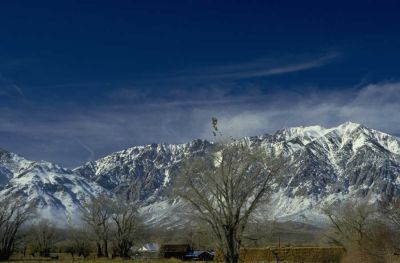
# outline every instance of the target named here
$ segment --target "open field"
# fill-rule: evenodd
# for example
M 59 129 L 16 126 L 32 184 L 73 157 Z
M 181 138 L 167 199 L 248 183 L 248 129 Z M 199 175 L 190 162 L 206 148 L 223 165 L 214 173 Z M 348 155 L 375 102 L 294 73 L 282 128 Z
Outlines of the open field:
M 266 248 L 249 248 L 241 250 L 240 259 L 241 262 L 311 262 L 326 263 L 330 262 L 335 263 L 339 263 L 344 255 L 344 249 L 340 247 L 272 247 Z M 218 261 L 222 261 L 222 258 L 219 254 L 216 259 Z
M 330 262 L 335 263 L 340 261 L 344 254 L 344 249 L 339 247 L 279 247 L 281 248 L 273 247 L 267 248 L 251 248 L 241 250 L 240 262 L 305 262 L 326 263 Z M 26 258 L 16 255 L 11 261 L 20 263 L 29 262 L 76 262 L 78 263 L 83 262 L 87 263 L 94 262 L 98 263 L 107 262 L 113 263 L 126 262 L 130 261 L 140 263 L 176 263 L 181 261 L 177 259 L 134 259 L 128 260 L 120 258 L 111 259 L 97 258 L 94 256 L 90 256 L 84 259 L 82 258 L 72 258 L 71 255 L 64 253 L 54 253 L 53 256 L 58 256 L 60 259 L 36 258 L 32 257 Z M 222 257 L 217 255 L 216 262 L 222 262 Z
M 30 263 L 48 262 L 61 263 L 67 263 L 71 262 L 80 263 L 119 263 L 123 262 L 148 263 L 175 263 L 182 262 L 181 260 L 175 259 L 151 259 L 147 260 L 139 259 L 128 259 L 116 258 L 112 259 L 100 258 L 90 257 L 83 259 L 84 258 L 79 258 L 71 259 L 73 258 L 67 255 L 60 255 L 60 259 L 56 259 L 40 258 L 27 258 L 23 259 L 19 258 L 14 258 L 6 262 Z
M 279 248 L 273 247 L 269 248 L 253 248 L 243 249 L 241 252 L 240 262 L 253 263 L 259 262 L 266 263 L 278 262 L 287 263 L 373 263 L 378 261 L 364 259 L 360 254 L 345 254 L 343 248 L 337 247 L 283 247 Z M 71 262 L 78 263 L 120 263 L 124 262 L 145 263 L 181 263 L 182 261 L 174 258 L 170 259 L 127 259 L 117 258 L 111 259 L 101 258 L 97 258 L 93 255 L 86 258 L 72 258 L 71 255 L 64 253 L 53 253 L 52 256 L 58 256 L 60 259 L 54 259 L 34 257 L 22 257 L 22 255 L 17 255 L 7 262 L 30 263 L 38 263 L 42 262 L 57 263 L 67 263 Z M 385 258 L 382 262 L 391 263 L 400 263 L 400 259 L 398 255 Z M 215 262 L 222 262 L 222 258 L 217 255 Z

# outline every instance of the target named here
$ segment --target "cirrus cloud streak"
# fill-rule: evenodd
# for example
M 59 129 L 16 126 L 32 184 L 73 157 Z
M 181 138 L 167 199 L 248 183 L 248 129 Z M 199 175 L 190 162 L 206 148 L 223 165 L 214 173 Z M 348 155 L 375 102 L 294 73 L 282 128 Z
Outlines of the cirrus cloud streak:
M 334 91 L 310 90 L 305 92 L 297 91 L 287 91 L 268 93 L 255 89 L 246 95 L 234 96 L 224 87 L 219 92 L 218 87 L 200 90 L 194 94 L 185 93 L 178 90 L 171 91 L 168 101 L 151 93 L 130 98 L 122 102 L 111 99 L 100 104 L 85 106 L 70 104 L 59 105 L 55 107 L 47 105 L 33 108 L 29 111 L 6 107 L 0 108 L 0 147 L 22 154 L 31 159 L 45 159 L 61 163 L 70 167 L 76 166 L 87 160 L 91 160 L 128 147 L 156 142 L 183 143 L 196 138 L 211 139 L 210 120 L 213 115 L 220 119 L 220 126 L 226 134 L 236 137 L 256 135 L 273 132 L 284 127 L 319 124 L 328 127 L 335 126 L 346 121 L 352 121 L 398 136 L 400 135 L 400 119 L 397 115 L 400 111 L 400 82 L 369 84 L 361 88 L 339 89 Z M 175 100 L 169 99 L 173 95 Z

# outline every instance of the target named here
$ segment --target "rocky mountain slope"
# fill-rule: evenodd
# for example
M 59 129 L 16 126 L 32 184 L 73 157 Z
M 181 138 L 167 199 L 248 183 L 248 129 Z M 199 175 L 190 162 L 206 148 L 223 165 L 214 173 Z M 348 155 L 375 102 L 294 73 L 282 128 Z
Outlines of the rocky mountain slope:
M 109 192 L 97 184 L 77 174 L 70 170 L 55 164 L 43 161 L 36 162 L 27 160 L 20 156 L 0 149 L 0 199 L 11 198 L 7 200 L 13 200 L 22 199 L 37 207 L 37 212 L 40 217 L 49 219 L 60 225 L 76 222 L 80 217 L 79 212 L 83 204 L 90 201 L 93 196 Z
M 346 123 L 334 128 L 326 129 L 318 126 L 286 129 L 266 138 L 256 138 L 257 143 L 262 144 L 273 153 L 280 152 L 286 155 L 289 160 L 283 171 L 285 179 L 275 191 L 274 206 L 274 216 L 280 218 L 291 218 L 318 221 L 319 215 L 319 208 L 325 204 L 340 200 L 354 199 L 374 201 L 389 199 L 400 194 L 400 141 L 394 137 L 365 127 L 361 125 L 352 123 Z
M 320 219 L 320 208 L 327 203 L 348 199 L 360 199 L 373 201 L 389 199 L 400 194 L 400 142 L 397 138 L 381 132 L 370 129 L 362 125 L 349 122 L 329 129 L 318 126 L 287 128 L 270 135 L 244 138 L 251 145 L 261 145 L 270 154 L 284 161 L 285 165 L 280 174 L 280 181 L 274 185 L 274 192 L 271 202 L 262 206 L 259 212 L 259 217 L 317 223 Z M 133 147 L 110 155 L 93 162 L 86 163 L 72 171 L 47 162 L 30 162 L 16 155 L 4 151 L 0 152 L 0 187 L 5 188 L 0 191 L 0 196 L 13 194 L 21 195 L 40 204 L 42 212 L 55 207 L 66 214 L 71 213 L 87 199 L 104 191 L 109 191 L 127 199 L 139 199 L 142 205 L 141 211 L 146 217 L 148 223 L 173 225 L 181 222 L 186 213 L 190 213 L 189 208 L 181 201 L 172 197 L 173 183 L 182 159 L 204 154 L 214 146 L 206 141 L 196 140 L 189 143 L 177 145 L 159 144 Z

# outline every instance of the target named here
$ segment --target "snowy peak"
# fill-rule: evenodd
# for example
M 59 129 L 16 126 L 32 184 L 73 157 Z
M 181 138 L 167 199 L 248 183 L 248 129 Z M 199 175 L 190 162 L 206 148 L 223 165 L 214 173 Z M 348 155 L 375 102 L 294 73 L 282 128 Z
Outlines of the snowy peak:
M 295 152 L 304 150 L 312 144 L 316 144 L 319 140 L 323 144 L 332 144 L 328 141 L 336 141 L 335 149 L 341 146 L 339 146 L 346 137 L 351 138 L 350 134 L 354 132 L 362 126 L 359 124 L 348 122 L 332 128 L 326 128 L 318 125 L 293 127 L 283 129 L 278 131 L 272 135 L 264 135 L 263 137 L 259 138 L 264 146 L 270 154 L 288 156 L 294 154 Z M 322 148 L 331 147 L 326 145 Z
M 379 131 L 368 128 L 362 125 L 348 122 L 338 126 L 338 127 L 333 130 L 337 135 L 341 137 L 341 147 L 345 147 L 350 145 L 354 153 L 355 152 L 364 147 L 369 147 L 372 149 L 377 148 L 381 148 L 377 151 L 384 149 L 394 154 L 399 155 L 400 153 L 400 144 L 399 140 L 395 137 Z
M 351 122 L 348 121 L 334 128 L 329 129 L 332 130 L 336 131 L 339 135 L 344 136 L 342 135 L 350 134 L 356 130 L 364 127 L 363 125 Z
M 30 161 L 29 161 L 22 157 L 18 155 L 2 149 L 0 149 L 0 188 L 2 187 L 9 182 L 9 181 L 14 175 L 15 174 L 19 173 L 28 167 L 34 162 Z
M 362 126 L 362 125 L 350 122 L 346 122 L 336 127 L 330 128 L 326 128 L 318 125 L 293 127 L 283 129 L 275 133 L 274 136 L 279 140 L 291 141 L 292 140 L 299 139 L 305 145 L 311 142 L 332 132 L 339 136 L 344 136 L 350 134 Z
M 144 203 L 152 202 L 166 196 L 171 185 L 170 181 L 177 173 L 180 162 L 185 158 L 189 158 L 198 154 L 205 154 L 212 145 L 212 144 L 206 141 L 200 140 L 195 140 L 189 143 L 176 145 L 166 144 L 154 144 L 129 148 L 125 150 L 117 152 L 93 162 L 90 162 L 73 170 L 77 173 L 97 183 L 103 187 L 120 195 L 126 196 L 130 199 L 134 198 L 138 199 Z
M 302 148 L 301 146 L 305 146 L 315 141 L 325 141 L 329 140 L 338 142 L 337 147 L 341 148 L 350 146 L 353 152 L 355 152 L 362 147 L 382 147 L 391 153 L 399 155 L 400 153 L 400 141 L 395 137 L 382 132 L 371 129 L 359 124 L 351 122 L 346 122 L 336 127 L 328 128 L 316 125 L 314 126 L 304 126 L 287 128 L 276 132 L 273 136 L 276 141 L 288 143 L 294 145 L 293 147 L 297 149 Z
M 79 221 L 80 217 L 77 212 L 80 210 L 83 204 L 90 201 L 93 196 L 101 194 L 110 194 L 108 191 L 97 184 L 77 174 L 70 170 L 53 163 L 42 161 L 35 162 L 27 160 L 15 154 L 3 150 L 0 154 L 0 172 L 7 177 L 0 189 L 0 199 L 9 198 L 13 199 L 22 198 L 37 207 L 37 211 L 42 217 L 47 218 L 60 225 L 66 225 L 68 220 Z
M 281 130 L 276 133 L 275 134 L 276 139 L 280 140 L 289 141 L 296 139 L 298 139 L 305 145 L 309 143 L 315 139 L 320 137 L 324 135 L 325 134 L 327 129 L 324 128 L 316 125 L 317 126 L 310 126 L 306 127 L 304 126 L 288 128 Z

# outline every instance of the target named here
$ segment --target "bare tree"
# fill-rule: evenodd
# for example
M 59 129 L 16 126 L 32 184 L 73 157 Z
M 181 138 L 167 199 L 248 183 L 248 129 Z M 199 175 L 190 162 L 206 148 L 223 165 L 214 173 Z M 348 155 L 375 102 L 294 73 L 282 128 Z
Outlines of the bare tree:
M 98 257 L 108 257 L 109 244 L 110 238 L 111 225 L 112 207 L 112 202 L 109 196 L 101 195 L 92 199 L 92 201 L 84 206 L 83 215 L 82 217 L 84 222 L 90 227 L 94 235 L 96 244 L 97 254 Z
M 111 217 L 112 219 L 114 231 L 115 249 L 118 255 L 125 258 L 129 257 L 130 250 L 133 245 L 135 240 L 138 240 L 138 232 L 141 226 L 141 219 L 138 213 L 138 204 L 133 202 L 129 203 L 125 203 L 121 201 L 119 202 L 115 202 L 113 206 L 113 213 Z
M 386 202 L 381 204 L 381 211 L 383 215 L 390 220 L 393 225 L 399 229 L 400 229 L 400 198 L 393 198 L 390 202 Z
M 395 254 L 400 254 L 400 244 L 399 246 L 400 240 L 400 198 L 398 197 L 386 202 L 382 203 L 380 207 L 380 211 L 382 216 L 387 222 L 391 229 L 391 235 L 393 240 L 392 245 L 392 249 Z
M 363 243 L 368 237 L 373 217 L 376 212 L 368 203 L 364 203 L 347 202 L 343 204 L 336 204 L 326 207 L 323 211 L 331 223 L 332 231 L 328 236 L 332 242 L 345 248 L 349 248 L 353 246 L 362 247 Z
M 68 248 L 68 251 L 74 259 L 74 257 L 75 253 L 78 257 L 87 257 L 90 253 L 91 250 L 90 241 L 88 237 L 89 234 L 88 231 L 83 228 L 68 228 L 68 233 L 70 237 L 70 244 Z
M 13 200 L 8 199 L 0 201 L 0 260 L 4 261 L 9 259 L 12 254 L 13 254 L 16 242 L 16 237 L 22 225 L 28 220 L 30 216 L 32 211 L 31 207 L 25 206 L 27 205 L 19 200 Z
M 332 242 L 345 248 L 347 252 L 354 253 L 358 253 L 365 261 L 373 258 L 374 262 L 383 262 L 383 258 L 388 252 L 388 247 L 391 242 L 390 232 L 385 222 L 381 220 L 374 206 L 365 202 L 347 202 L 340 205 L 334 205 L 327 207 L 324 211 L 325 215 L 329 218 L 331 225 L 331 231 L 326 235 Z
M 54 246 L 55 241 L 56 237 L 56 229 L 55 227 L 50 221 L 43 219 L 36 224 L 31 226 L 30 229 L 31 243 L 33 251 L 39 253 L 40 256 L 45 257 L 50 257 L 50 254 L 51 250 Z
M 219 247 L 227 263 L 234 263 L 238 262 L 241 244 L 242 244 L 243 234 L 250 217 L 263 199 L 269 197 L 272 180 L 277 171 L 277 165 L 272 162 L 261 148 L 256 146 L 251 147 L 244 141 L 233 141 L 226 143 L 219 143 L 214 150 L 205 155 L 184 162 L 177 180 L 176 192 L 178 196 L 189 202 L 197 212 L 200 219 L 204 221 L 211 227 Z M 215 133 L 219 133 L 217 127 L 217 121 L 214 117 L 212 121 Z

